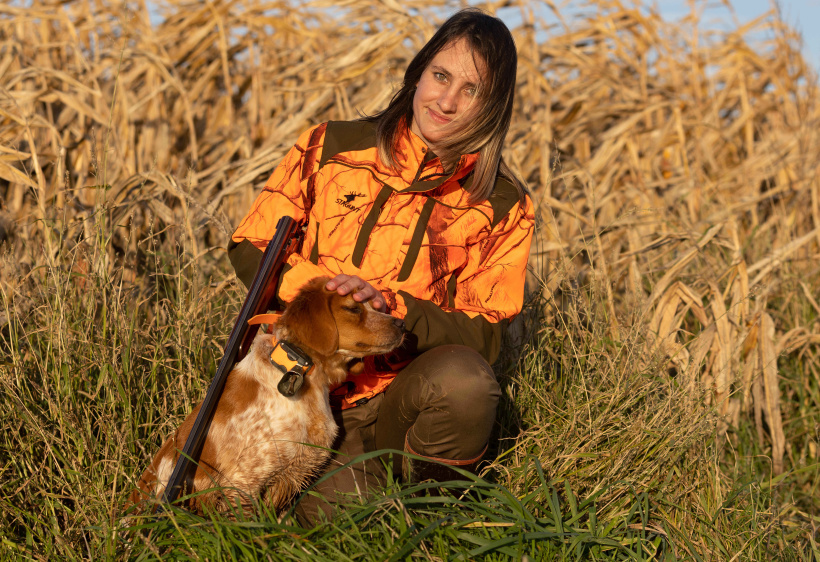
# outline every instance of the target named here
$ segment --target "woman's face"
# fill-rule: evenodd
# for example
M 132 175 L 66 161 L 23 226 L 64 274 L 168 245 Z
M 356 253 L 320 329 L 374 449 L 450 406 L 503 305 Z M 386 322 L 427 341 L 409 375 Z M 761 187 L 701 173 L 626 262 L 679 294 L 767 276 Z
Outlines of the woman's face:
M 418 83 L 413 100 L 413 121 L 410 129 L 425 141 L 427 145 L 435 151 L 438 142 L 460 131 L 480 110 L 480 103 L 476 95 L 478 85 L 484 77 L 485 71 L 483 61 L 472 53 L 465 39 L 458 39 L 438 52 L 424 71 Z

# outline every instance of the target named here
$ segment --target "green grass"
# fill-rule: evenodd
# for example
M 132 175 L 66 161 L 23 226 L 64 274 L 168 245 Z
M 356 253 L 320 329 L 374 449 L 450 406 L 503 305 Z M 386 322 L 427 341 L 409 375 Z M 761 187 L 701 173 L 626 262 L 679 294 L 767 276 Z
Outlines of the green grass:
M 352 500 L 336 520 L 304 530 L 286 513 L 280 518 L 262 508 L 249 517 L 195 516 L 177 509 L 160 517 L 124 516 L 123 500 L 162 440 L 204 395 L 244 292 L 232 277 L 224 254 L 207 253 L 197 259 L 167 231 L 140 240 L 140 256 L 119 255 L 112 249 L 110 232 L 97 232 L 98 239 L 45 259 L 30 241 L 30 269 L 3 257 L 2 311 L 8 319 L 0 334 L 0 428 L 0 554 L 3 559 L 220 560 L 402 560 L 410 558 L 452 560 L 808 560 L 819 555 L 812 530 L 818 523 L 818 471 L 807 452 L 818 429 L 818 383 L 804 362 L 783 358 L 783 394 L 794 393 L 785 417 L 791 446 L 789 472 L 775 480 L 751 418 L 743 417 L 725 441 L 717 433 L 717 418 L 700 397 L 690 395 L 662 361 L 645 360 L 640 322 L 624 329 L 618 342 L 607 336 L 610 320 L 593 287 L 564 312 L 547 322 L 544 313 L 552 304 L 533 299 L 522 319 L 523 338 L 497 367 L 505 393 L 492 450 L 494 461 L 481 477 L 442 485 L 391 483 L 363 505 Z
M 634 498 L 629 512 L 614 525 L 605 525 L 595 520 L 595 497 L 581 502 L 568 488 L 560 492 L 545 481 L 525 497 L 518 498 L 502 486 L 473 477 L 464 481 L 441 484 L 430 483 L 404 487 L 393 485 L 375 500 L 363 505 L 353 503 L 335 520 L 308 531 L 289 524 L 287 515 L 281 525 L 271 514 L 259 519 L 227 522 L 181 514 L 173 521 L 163 517 L 136 525 L 143 535 L 133 540 L 135 549 L 145 549 L 187 559 L 190 555 L 180 540 L 176 525 L 183 521 L 188 539 L 198 545 L 196 555 L 205 558 L 263 559 L 269 554 L 278 559 L 316 559 L 345 560 L 363 556 L 367 559 L 402 560 L 412 555 L 458 560 L 519 560 L 526 556 L 535 559 L 574 558 L 631 560 L 665 555 L 668 547 L 659 530 L 651 528 L 646 497 Z M 551 499 L 545 513 L 534 498 L 545 491 Z M 460 489 L 459 495 L 447 494 L 448 485 Z

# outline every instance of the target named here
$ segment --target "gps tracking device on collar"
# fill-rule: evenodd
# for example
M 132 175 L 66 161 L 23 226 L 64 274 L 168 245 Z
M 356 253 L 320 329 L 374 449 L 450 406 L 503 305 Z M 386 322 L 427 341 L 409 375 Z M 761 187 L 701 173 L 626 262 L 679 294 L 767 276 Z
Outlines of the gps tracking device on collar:
M 285 373 L 277 386 L 278 391 L 283 395 L 287 397 L 292 397 L 297 393 L 304 383 L 304 378 L 313 368 L 313 361 L 297 347 L 284 341 L 278 342 L 271 353 L 270 360 L 271 364 Z

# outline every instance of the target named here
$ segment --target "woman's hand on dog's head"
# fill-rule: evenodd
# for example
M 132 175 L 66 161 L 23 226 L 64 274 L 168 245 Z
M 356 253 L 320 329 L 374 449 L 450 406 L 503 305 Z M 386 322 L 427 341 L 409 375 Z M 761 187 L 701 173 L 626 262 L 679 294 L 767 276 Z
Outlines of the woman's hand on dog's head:
M 325 287 L 328 290 L 335 291 L 340 295 L 346 295 L 353 292 L 353 299 L 359 302 L 370 302 L 371 306 L 375 309 L 382 312 L 386 311 L 386 302 L 381 292 L 366 281 L 355 275 L 350 275 L 340 274 L 328 281 Z

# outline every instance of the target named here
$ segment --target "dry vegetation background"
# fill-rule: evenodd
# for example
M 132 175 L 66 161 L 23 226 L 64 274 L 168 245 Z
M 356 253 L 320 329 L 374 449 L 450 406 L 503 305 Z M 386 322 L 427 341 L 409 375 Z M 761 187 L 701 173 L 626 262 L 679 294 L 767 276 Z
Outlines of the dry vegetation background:
M 820 329 L 817 295 L 820 240 L 820 114 L 816 79 L 801 56 L 794 31 L 770 16 L 724 33 L 708 32 L 699 21 L 699 3 L 684 22 L 668 23 L 647 9 L 614 0 L 592 1 L 581 18 L 548 2 L 489 2 L 481 6 L 523 23 L 513 30 L 519 49 L 518 99 L 505 157 L 529 184 L 542 223 L 531 259 L 533 287 L 542 287 L 552 321 L 585 299 L 600 298 L 610 344 L 640 333 L 641 361 L 663 360 L 694 401 L 714 406 L 727 433 L 743 419 L 753 420 L 759 446 L 770 456 L 773 474 L 817 462 Z M 27 318 L 28 286 L 51 268 L 63 267 L 82 277 L 93 266 L 117 284 L 139 288 L 146 283 L 146 240 L 161 240 L 211 275 L 229 276 L 223 252 L 231 231 L 299 132 L 318 122 L 372 113 L 387 104 L 409 60 L 455 3 L 433 1 L 351 0 L 345 2 L 179 1 L 157 3 L 161 22 L 152 25 L 146 2 L 30 1 L 26 7 L 0 4 L 0 246 L 5 254 L 0 286 L 18 311 L 0 310 L 0 325 L 12 315 Z M 102 244 L 96 234 L 110 228 Z

